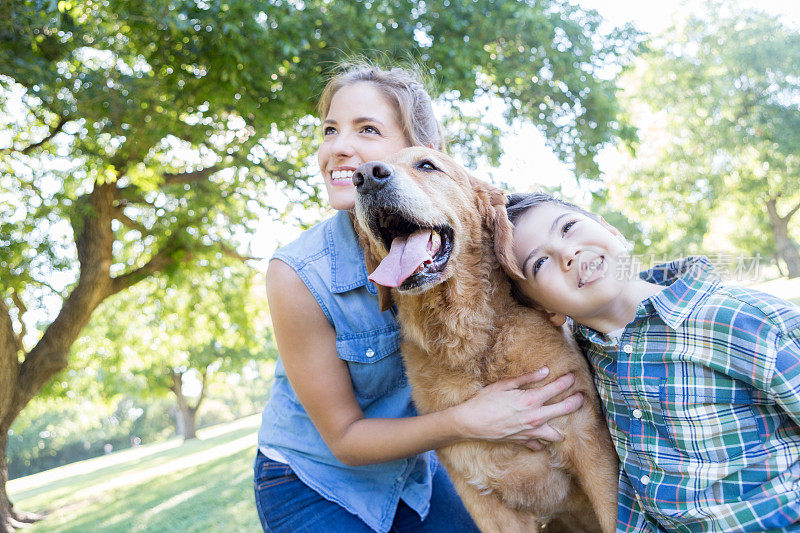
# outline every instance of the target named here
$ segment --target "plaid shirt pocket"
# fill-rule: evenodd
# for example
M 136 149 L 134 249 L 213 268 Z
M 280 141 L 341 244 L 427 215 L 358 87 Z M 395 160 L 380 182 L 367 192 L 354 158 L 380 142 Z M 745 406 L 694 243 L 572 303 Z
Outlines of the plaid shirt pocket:
M 659 393 L 665 430 L 675 449 L 684 451 L 689 461 L 712 463 L 731 461 L 756 448 L 764 448 L 753 406 L 756 402 L 747 390 L 743 388 L 699 385 L 694 383 L 691 388 L 667 383 L 660 386 Z

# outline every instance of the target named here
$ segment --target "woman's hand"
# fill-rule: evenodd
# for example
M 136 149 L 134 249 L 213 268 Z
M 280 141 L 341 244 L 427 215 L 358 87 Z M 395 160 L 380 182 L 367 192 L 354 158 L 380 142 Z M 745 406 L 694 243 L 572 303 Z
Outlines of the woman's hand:
M 540 381 L 548 375 L 549 370 L 545 367 L 538 371 L 515 378 L 503 380 L 483 388 L 476 396 L 460 405 L 452 408 L 456 426 L 464 438 L 494 441 L 504 441 L 522 444 L 536 451 L 545 448 L 541 441 L 558 442 L 564 439 L 563 435 L 549 424 L 550 420 L 576 411 L 582 405 L 583 397 L 579 392 L 557 403 L 550 405 L 544 405 L 550 400 L 569 388 L 574 382 L 574 375 L 567 374 L 539 388 L 523 390 L 522 386 Z

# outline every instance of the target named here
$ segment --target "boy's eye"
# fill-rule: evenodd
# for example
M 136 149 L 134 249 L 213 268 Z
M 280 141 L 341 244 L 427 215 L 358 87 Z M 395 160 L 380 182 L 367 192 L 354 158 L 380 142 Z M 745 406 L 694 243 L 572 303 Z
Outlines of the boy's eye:
M 541 257 L 535 261 L 532 267 L 532 272 L 535 277 L 536 274 L 543 265 L 546 259 L 546 257 Z
M 562 236 L 566 235 L 576 222 L 576 221 L 573 220 L 566 223 L 564 225 L 561 232 Z

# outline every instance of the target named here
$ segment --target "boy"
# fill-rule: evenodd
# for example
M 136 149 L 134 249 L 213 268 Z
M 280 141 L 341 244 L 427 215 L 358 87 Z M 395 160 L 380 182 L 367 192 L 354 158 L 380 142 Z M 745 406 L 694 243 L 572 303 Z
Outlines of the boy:
M 748 289 L 723 285 L 706 258 L 692 257 L 656 267 L 632 279 L 619 275 L 629 258 L 627 243 L 620 233 L 601 218 L 543 193 L 513 195 L 507 208 L 514 227 L 514 256 L 525 277 L 513 280 L 518 299 L 545 310 L 554 324 L 561 326 L 570 317 L 574 333 L 590 361 L 609 426 L 621 462 L 618 531 L 735 531 L 800 530 L 800 309 L 776 297 Z

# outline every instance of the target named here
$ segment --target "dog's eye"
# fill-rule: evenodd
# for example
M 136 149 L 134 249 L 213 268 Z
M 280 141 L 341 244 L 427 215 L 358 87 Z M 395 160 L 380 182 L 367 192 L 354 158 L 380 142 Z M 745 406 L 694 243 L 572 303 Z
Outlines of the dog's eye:
M 437 171 L 438 169 L 431 161 L 427 160 L 424 160 L 417 163 L 416 168 L 420 170 L 429 171 Z

